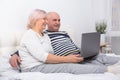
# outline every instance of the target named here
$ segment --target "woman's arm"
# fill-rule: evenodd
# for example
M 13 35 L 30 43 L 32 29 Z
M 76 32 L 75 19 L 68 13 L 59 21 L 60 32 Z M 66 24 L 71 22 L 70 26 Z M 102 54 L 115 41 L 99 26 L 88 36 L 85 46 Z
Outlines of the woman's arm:
M 66 56 L 58 56 L 51 54 L 49 54 L 46 60 L 46 63 L 75 63 L 80 62 L 84 60 L 83 57 L 82 57 L 78 54 L 74 55 L 74 54 Z

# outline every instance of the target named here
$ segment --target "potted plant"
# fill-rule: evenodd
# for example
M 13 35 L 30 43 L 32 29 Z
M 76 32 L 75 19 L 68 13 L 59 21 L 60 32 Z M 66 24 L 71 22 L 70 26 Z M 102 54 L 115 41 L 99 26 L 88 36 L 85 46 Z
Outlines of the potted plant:
M 105 34 L 106 32 L 107 24 L 104 22 L 99 22 L 101 23 L 96 23 L 96 31 L 100 33 L 101 34 Z
M 103 22 L 96 23 L 96 31 L 100 33 L 101 35 L 101 43 L 105 43 L 105 36 L 107 25 L 107 23 L 103 21 Z

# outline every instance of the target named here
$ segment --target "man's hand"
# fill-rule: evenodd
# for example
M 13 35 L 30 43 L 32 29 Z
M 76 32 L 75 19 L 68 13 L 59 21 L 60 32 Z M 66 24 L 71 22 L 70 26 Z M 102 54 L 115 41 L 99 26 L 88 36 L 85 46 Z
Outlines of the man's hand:
M 10 65 L 15 68 L 18 68 L 20 63 L 21 63 L 21 61 L 20 57 L 16 54 L 14 54 L 14 56 L 13 54 L 9 60 Z

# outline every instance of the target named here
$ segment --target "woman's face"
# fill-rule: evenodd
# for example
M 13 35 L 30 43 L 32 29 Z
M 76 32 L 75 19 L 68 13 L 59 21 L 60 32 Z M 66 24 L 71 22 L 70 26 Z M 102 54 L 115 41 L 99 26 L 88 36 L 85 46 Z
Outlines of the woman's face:
M 38 26 L 41 31 L 43 31 L 46 27 L 46 17 L 44 15 L 44 17 L 38 20 L 37 23 Z

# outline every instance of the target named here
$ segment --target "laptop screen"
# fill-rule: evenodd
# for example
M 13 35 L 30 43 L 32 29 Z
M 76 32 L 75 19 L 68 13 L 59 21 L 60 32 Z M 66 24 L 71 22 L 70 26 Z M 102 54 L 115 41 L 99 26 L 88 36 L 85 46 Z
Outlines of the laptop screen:
M 100 33 L 94 32 L 90 33 L 83 33 L 82 36 L 81 49 L 81 56 L 83 56 L 85 58 L 97 55 L 99 53 L 100 45 Z

